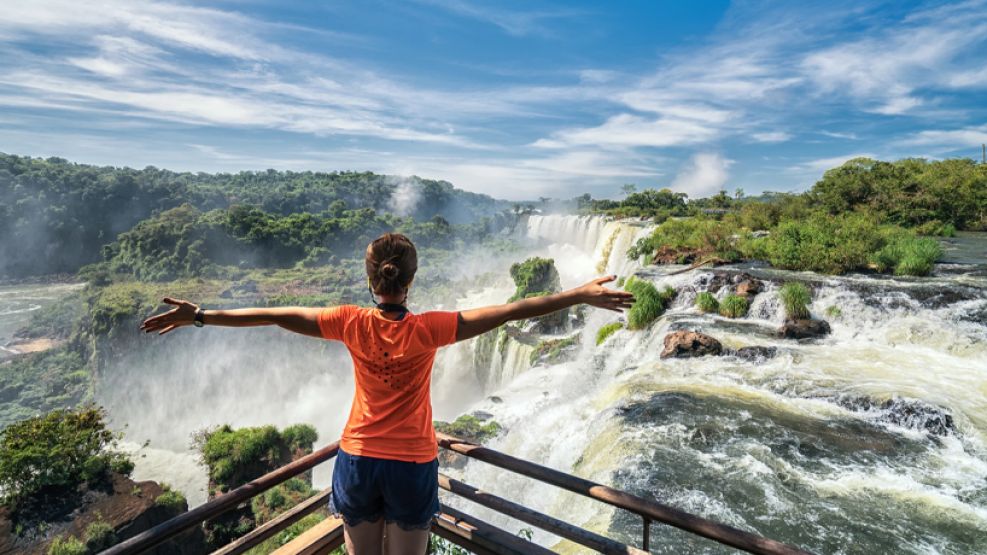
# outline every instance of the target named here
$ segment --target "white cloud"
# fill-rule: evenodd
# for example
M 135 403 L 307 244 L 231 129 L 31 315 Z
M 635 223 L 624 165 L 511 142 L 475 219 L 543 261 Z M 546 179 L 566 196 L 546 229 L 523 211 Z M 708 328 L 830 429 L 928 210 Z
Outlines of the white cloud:
M 851 159 L 860 158 L 877 158 L 874 154 L 868 153 L 857 153 L 845 155 L 818 159 L 807 161 L 792 167 L 791 170 L 798 172 L 803 172 L 807 171 L 814 172 L 819 172 L 840 166 Z
M 726 183 L 729 177 L 728 168 L 734 162 L 714 153 L 696 153 L 688 163 L 676 176 L 670 187 L 677 192 L 683 192 L 694 198 L 707 196 L 717 193 Z
M 718 135 L 715 128 L 698 122 L 682 119 L 665 118 L 651 119 L 628 114 L 621 114 L 611 117 L 602 125 L 595 127 L 565 130 L 555 134 L 555 139 L 569 145 L 616 146 L 636 147 L 640 146 L 663 147 L 693 144 L 709 140 Z
M 978 146 L 987 142 L 987 125 L 976 127 L 970 127 L 952 130 L 927 130 L 921 131 L 901 141 L 901 145 L 920 146 L 936 146 L 951 149 Z
M 758 142 L 769 143 L 774 143 L 787 141 L 792 138 L 792 135 L 786 132 L 777 131 L 771 132 L 755 133 L 750 136 Z

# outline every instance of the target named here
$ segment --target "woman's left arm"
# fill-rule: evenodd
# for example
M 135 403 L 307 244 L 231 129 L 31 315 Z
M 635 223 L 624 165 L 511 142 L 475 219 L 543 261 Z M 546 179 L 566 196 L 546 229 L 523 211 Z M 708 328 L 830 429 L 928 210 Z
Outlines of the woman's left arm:
M 244 327 L 275 325 L 293 332 L 314 337 L 323 337 L 317 321 L 322 308 L 297 307 L 274 307 L 270 308 L 249 308 L 225 310 L 203 310 L 203 324 L 211 326 Z M 175 306 L 172 310 L 145 320 L 140 327 L 146 333 L 157 332 L 162 335 L 178 328 L 194 324 L 195 315 L 199 307 L 191 302 L 165 297 L 162 302 Z

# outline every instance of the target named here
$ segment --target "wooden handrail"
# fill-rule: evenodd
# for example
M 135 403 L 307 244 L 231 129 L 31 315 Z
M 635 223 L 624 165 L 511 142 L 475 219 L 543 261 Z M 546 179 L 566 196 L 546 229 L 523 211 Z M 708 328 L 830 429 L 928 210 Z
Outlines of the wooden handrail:
M 327 504 L 332 492 L 331 487 L 326 489 L 306 499 L 288 510 L 223 547 L 211 553 L 211 555 L 238 555 L 247 551 L 288 527 Z
M 552 551 L 523 538 L 509 533 L 497 527 L 443 504 L 441 508 L 441 513 L 433 519 L 431 528 L 434 533 L 475 553 L 483 555 L 487 554 L 506 555 L 554 555 Z
M 481 490 L 440 473 L 439 478 L 439 487 L 443 489 L 518 520 L 535 526 L 598 552 L 608 555 L 648 555 L 645 551 L 627 545 L 544 514 L 524 506 Z
M 235 507 L 241 503 L 335 456 L 338 452 L 339 442 L 337 441 L 277 469 L 193 509 L 179 515 L 102 552 L 101 555 L 128 555 L 140 553 L 164 542 L 187 529 L 219 515 Z
M 808 551 L 682 511 L 673 507 L 652 501 L 547 467 L 508 455 L 440 432 L 435 432 L 440 446 L 455 452 L 493 465 L 635 513 L 648 520 L 658 521 L 745 551 L 760 555 L 812 555 Z

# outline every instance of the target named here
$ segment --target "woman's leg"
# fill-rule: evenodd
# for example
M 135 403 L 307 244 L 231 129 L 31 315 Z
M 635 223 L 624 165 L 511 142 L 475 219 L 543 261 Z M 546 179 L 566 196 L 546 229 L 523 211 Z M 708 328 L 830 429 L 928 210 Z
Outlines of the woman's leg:
M 418 530 L 405 530 L 395 523 L 386 523 L 386 551 L 387 555 L 424 555 L 427 547 L 430 532 L 428 529 Z
M 352 527 L 344 523 L 344 536 L 347 553 L 351 555 L 381 555 L 383 544 L 384 521 L 382 518 L 372 522 L 363 522 Z

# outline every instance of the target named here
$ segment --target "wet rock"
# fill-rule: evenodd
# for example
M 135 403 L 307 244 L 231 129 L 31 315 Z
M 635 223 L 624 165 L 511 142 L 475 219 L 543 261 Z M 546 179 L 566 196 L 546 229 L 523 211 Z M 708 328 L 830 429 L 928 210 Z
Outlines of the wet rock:
M 784 338 L 795 339 L 808 339 L 821 337 L 831 333 L 831 328 L 825 320 L 807 319 L 800 320 L 787 320 L 778 331 L 779 335 Z
M 723 350 L 721 343 L 713 337 L 693 331 L 682 330 L 670 333 L 664 339 L 664 348 L 660 355 L 661 359 L 670 358 L 685 358 L 721 354 Z
M 492 402 L 498 404 L 503 403 L 503 399 L 501 397 L 497 396 L 491 396 L 487 398 Z
M 728 353 L 746 361 L 758 363 L 763 362 L 776 356 L 777 352 L 777 348 L 768 346 L 747 346 Z
M 838 396 L 830 399 L 835 403 L 854 412 L 872 413 L 878 421 L 919 431 L 924 431 L 934 436 L 946 436 L 956 431 L 952 415 L 944 408 L 926 403 L 920 400 L 895 397 L 883 400 L 878 400 L 864 396 Z
M 737 284 L 735 290 L 737 294 L 748 299 L 763 291 L 763 283 L 759 280 L 752 278 L 744 279 Z

